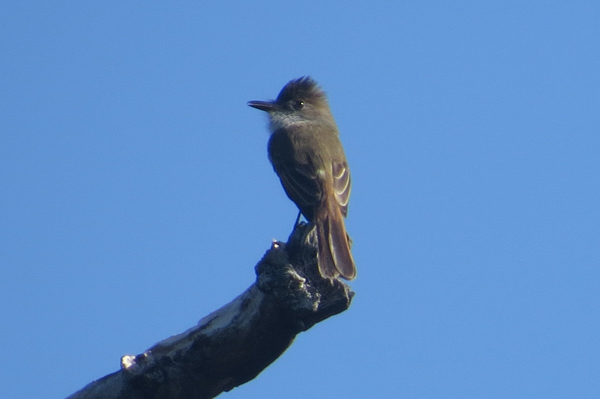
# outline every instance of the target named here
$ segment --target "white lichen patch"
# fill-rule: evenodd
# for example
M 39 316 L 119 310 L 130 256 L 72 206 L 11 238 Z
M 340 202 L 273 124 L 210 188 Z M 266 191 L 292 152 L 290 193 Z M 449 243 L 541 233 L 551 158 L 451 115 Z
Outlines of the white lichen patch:
M 158 343 L 145 353 L 150 356 L 160 354 L 164 356 L 166 352 L 176 352 L 189 349 L 198 335 L 208 336 L 216 334 L 223 329 L 227 328 L 234 325 L 236 329 L 243 329 L 248 327 L 257 314 L 264 295 L 257 287 L 253 285 L 247 290 L 228 304 L 214 312 L 201 319 L 197 325 L 180 334 L 168 338 Z

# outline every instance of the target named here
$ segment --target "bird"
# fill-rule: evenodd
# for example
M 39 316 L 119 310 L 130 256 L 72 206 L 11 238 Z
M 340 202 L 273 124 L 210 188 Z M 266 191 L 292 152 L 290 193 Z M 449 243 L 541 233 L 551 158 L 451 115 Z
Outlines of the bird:
M 351 240 L 346 231 L 344 220 L 348 212 L 348 206 L 351 190 L 351 177 L 345 153 L 339 137 L 339 132 L 325 93 L 312 77 L 304 76 L 287 82 L 274 101 L 248 101 L 249 106 L 266 112 L 269 117 L 269 130 L 271 134 L 268 143 L 268 153 L 269 159 L 288 197 L 294 202 L 308 222 L 315 226 L 318 244 L 318 268 L 322 277 L 331 279 L 339 277 L 349 280 L 356 278 L 356 267 L 351 251 Z

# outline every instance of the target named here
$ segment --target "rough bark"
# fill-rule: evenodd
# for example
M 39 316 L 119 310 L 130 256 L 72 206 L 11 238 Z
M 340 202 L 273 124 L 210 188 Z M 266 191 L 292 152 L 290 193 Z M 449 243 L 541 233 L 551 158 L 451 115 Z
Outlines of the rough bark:
M 243 293 L 227 305 L 200 320 L 198 325 L 180 334 L 161 341 L 145 352 L 137 356 L 127 355 L 122 357 L 120 370 L 91 383 L 67 399 L 105 398 L 109 399 L 200 399 L 211 398 L 251 380 L 282 354 L 291 344 L 297 334 L 308 329 L 317 323 L 349 308 L 354 293 L 339 279 L 324 279 L 319 274 L 316 261 L 317 250 L 314 231 L 310 225 L 301 224 L 294 230 L 287 243 L 275 242 L 256 266 L 257 281 Z

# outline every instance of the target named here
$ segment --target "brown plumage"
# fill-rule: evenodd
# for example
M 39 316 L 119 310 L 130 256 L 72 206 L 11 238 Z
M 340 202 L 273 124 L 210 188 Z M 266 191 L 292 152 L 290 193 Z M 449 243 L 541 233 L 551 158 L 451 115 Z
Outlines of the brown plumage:
M 324 93 L 310 77 L 304 77 L 287 83 L 274 102 L 252 101 L 248 103 L 252 107 L 268 112 L 270 119 L 270 129 L 272 133 L 268 146 L 269 158 L 288 196 L 298 207 L 307 220 L 316 226 L 318 242 L 319 269 L 322 276 L 330 278 L 341 277 L 350 280 L 356 277 L 356 269 L 350 249 L 349 237 L 346 232 L 344 220 L 347 214 L 351 185 L 350 173 L 334 119 Z

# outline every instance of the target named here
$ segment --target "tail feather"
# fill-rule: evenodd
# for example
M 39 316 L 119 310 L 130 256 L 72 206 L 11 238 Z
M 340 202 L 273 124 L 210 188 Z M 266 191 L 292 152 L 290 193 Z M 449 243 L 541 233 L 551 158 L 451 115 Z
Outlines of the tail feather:
M 317 231 L 318 243 L 319 267 L 320 272 L 323 277 L 334 278 L 339 276 L 350 281 L 356 277 L 356 269 L 350 249 L 349 237 L 346 232 L 344 221 L 340 208 L 335 203 L 325 207 L 323 212 L 315 218 Z

